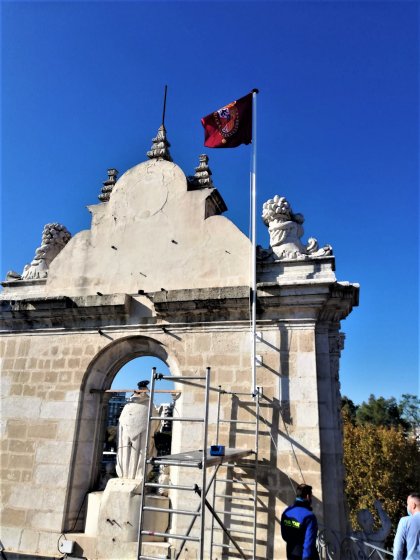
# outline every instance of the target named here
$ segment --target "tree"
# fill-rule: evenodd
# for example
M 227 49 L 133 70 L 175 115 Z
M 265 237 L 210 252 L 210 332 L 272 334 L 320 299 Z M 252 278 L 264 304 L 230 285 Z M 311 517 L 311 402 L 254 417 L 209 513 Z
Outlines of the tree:
M 345 489 L 352 526 L 357 528 L 356 514 L 359 509 L 367 508 L 372 511 L 375 499 L 380 499 L 385 510 L 391 518 L 395 531 L 399 518 L 405 513 L 406 499 L 407 495 L 420 487 L 420 471 L 417 467 L 420 463 L 420 450 L 415 438 L 407 435 L 402 428 L 393 426 L 389 427 L 373 425 L 370 421 L 364 425 L 352 423 L 348 416 L 344 415 L 344 438 L 343 442 L 344 450 L 344 463 L 346 472 Z M 388 546 L 391 546 L 393 534 L 389 537 Z
M 111 449 L 112 450 L 117 449 L 117 435 L 118 427 L 116 426 L 108 426 L 106 429 L 106 438 L 105 442 L 106 448 L 107 450 Z
M 410 394 L 403 394 L 401 399 L 398 405 L 401 417 L 405 420 L 410 427 L 413 432 L 415 433 L 419 430 L 420 426 L 420 400 L 417 396 Z
M 356 411 L 356 425 L 363 425 L 370 424 L 376 426 L 390 427 L 393 426 L 395 427 L 400 426 L 406 429 L 409 427 L 407 422 L 402 418 L 399 405 L 394 397 L 387 399 L 380 397 L 376 398 L 375 395 L 371 394 L 367 403 L 363 401 Z
M 359 405 L 355 405 L 353 401 L 349 398 L 345 396 L 343 396 L 341 400 L 342 411 L 343 417 L 344 417 L 348 420 L 354 423 L 356 419 L 356 413 Z

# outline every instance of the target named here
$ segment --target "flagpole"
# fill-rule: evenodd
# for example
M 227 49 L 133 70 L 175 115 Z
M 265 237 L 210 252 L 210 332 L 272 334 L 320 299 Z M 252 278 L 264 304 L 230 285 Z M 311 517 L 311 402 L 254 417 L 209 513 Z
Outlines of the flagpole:
M 256 395 L 256 308 L 257 297 L 256 286 L 256 172 L 257 164 L 256 160 L 257 148 L 257 98 L 258 90 L 254 88 L 252 99 L 253 103 L 252 112 L 252 150 L 251 173 L 251 230 L 252 258 L 251 275 L 252 279 L 251 284 L 251 328 L 252 332 L 251 336 L 252 340 L 251 355 L 252 387 L 252 395 Z
M 162 115 L 162 124 L 164 127 L 165 115 L 166 111 L 166 107 L 167 89 L 167 85 L 165 85 L 164 92 L 163 110 Z

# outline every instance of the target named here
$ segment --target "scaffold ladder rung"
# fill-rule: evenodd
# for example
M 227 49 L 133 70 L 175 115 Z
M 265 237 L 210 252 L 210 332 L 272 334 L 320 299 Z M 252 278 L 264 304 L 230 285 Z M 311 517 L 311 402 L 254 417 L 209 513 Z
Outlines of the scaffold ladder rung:
M 234 483 L 252 486 L 255 486 L 255 482 L 253 481 L 246 481 L 234 479 L 224 478 L 217 478 L 216 480 L 217 482 L 228 483 Z
M 145 487 L 158 488 L 170 489 L 187 491 L 191 491 L 195 492 L 196 491 L 196 487 L 195 486 L 191 486 L 175 485 L 169 484 L 149 483 L 145 483 Z
M 237 500 L 254 502 L 254 498 L 252 497 L 246 497 L 234 496 L 227 494 L 215 494 L 215 497 L 218 498 L 222 498 L 230 500 Z
M 159 379 L 166 380 L 175 380 L 179 381 L 186 380 L 207 380 L 206 376 L 170 376 L 172 375 L 167 376 L 159 375 Z
M 256 468 L 255 465 L 250 464 L 236 463 L 224 463 L 222 466 L 230 468 L 235 468 L 250 469 L 254 469 Z
M 255 425 L 255 422 L 250 421 L 236 420 L 237 419 L 233 420 L 222 419 L 218 421 L 221 423 L 238 424 L 244 424 Z
M 200 538 L 199 537 L 195 537 L 183 535 L 169 533 L 150 531 L 143 530 L 145 531 L 141 531 L 141 535 L 152 536 L 165 537 L 173 539 L 184 540 L 192 541 L 195 542 L 199 542 Z
M 250 532 L 245 530 L 237 529 L 227 526 L 224 527 L 230 532 L 233 533 L 243 534 L 248 536 L 249 538 L 250 536 Z M 224 530 L 220 527 L 215 527 L 214 530 L 221 531 L 223 531 Z
M 228 544 L 218 543 L 212 542 L 213 546 L 221 548 L 234 549 L 235 551 L 235 547 L 232 547 L 234 546 Z M 242 552 L 247 552 L 252 553 L 253 551 L 254 550 L 241 548 Z
M 163 557 L 161 556 L 158 557 L 154 556 L 149 556 L 141 555 L 137 558 L 139 558 L 139 560 L 163 560 Z
M 203 423 L 206 421 L 202 418 L 192 417 L 171 417 L 170 422 L 177 421 L 192 422 L 196 422 Z M 162 417 L 158 416 L 153 416 L 149 418 L 151 419 L 149 420 L 157 420 L 162 421 Z
M 222 511 L 218 511 L 219 514 L 221 514 L 238 517 L 249 519 L 253 519 L 254 517 L 253 515 L 237 513 L 234 511 L 224 510 Z
M 150 511 L 166 513 L 185 515 L 195 516 L 196 517 L 201 515 L 201 513 L 196 511 L 183 510 L 177 509 L 165 508 L 161 508 L 150 506 L 145 506 L 144 508 L 143 506 L 143 511 Z

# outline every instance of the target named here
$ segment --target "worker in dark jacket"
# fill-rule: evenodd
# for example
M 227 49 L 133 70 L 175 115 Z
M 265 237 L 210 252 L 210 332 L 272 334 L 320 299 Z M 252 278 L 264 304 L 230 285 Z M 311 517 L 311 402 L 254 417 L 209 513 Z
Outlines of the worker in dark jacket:
M 283 540 L 285 540 L 287 544 L 286 548 L 288 560 L 319 560 L 319 556 L 316 547 L 316 541 L 318 529 L 317 519 L 312 512 L 311 504 L 312 496 L 312 487 L 306 484 L 302 484 L 297 487 L 295 502 L 283 512 L 281 520 L 281 532 Z

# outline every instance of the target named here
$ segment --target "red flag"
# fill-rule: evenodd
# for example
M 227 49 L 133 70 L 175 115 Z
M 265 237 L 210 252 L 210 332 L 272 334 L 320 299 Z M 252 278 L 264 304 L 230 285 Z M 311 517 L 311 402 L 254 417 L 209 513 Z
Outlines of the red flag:
M 242 144 L 250 144 L 252 141 L 252 101 L 253 93 L 249 94 L 229 104 L 201 119 L 202 124 L 205 130 L 205 140 L 204 145 L 211 148 L 231 148 L 236 147 Z

